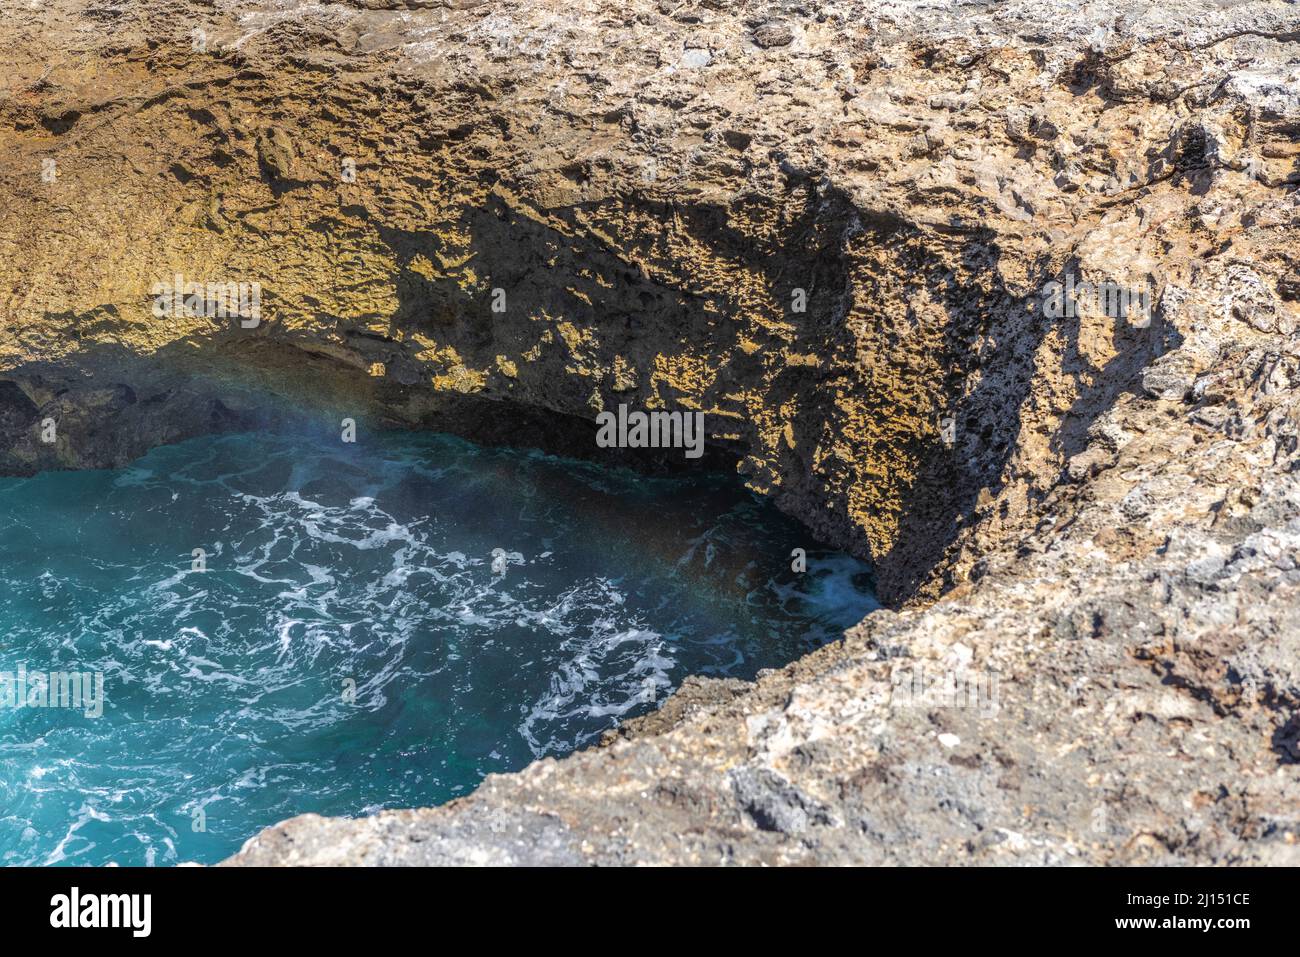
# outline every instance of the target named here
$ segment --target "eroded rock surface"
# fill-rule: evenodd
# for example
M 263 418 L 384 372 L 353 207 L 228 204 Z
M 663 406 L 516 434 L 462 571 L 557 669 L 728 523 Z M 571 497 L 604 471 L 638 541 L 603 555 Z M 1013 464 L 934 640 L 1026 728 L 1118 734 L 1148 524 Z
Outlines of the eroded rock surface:
M 703 683 L 589 751 L 488 780 L 474 795 L 441 808 L 387 813 L 356 821 L 295 818 L 254 838 L 234 862 L 1299 862 L 1300 484 L 1296 481 L 1300 185 L 1300 7 L 1283 2 L 917 4 L 906 2 L 256 2 L 0 2 L 0 52 L 12 66 L 0 89 L 0 309 L 0 462 L 7 471 L 121 462 L 159 440 L 275 419 L 263 396 L 319 392 L 382 423 L 478 429 L 503 406 L 577 423 L 615 406 L 703 409 L 711 435 L 753 484 L 828 540 L 875 560 L 891 611 L 874 614 L 838 643 L 744 687 Z M 261 284 L 262 322 L 151 314 L 152 285 L 171 276 Z M 1150 291 L 1149 323 L 1084 306 L 1074 317 L 1044 314 L 1044 284 L 1065 278 Z M 57 444 L 41 442 L 39 424 L 61 422 Z

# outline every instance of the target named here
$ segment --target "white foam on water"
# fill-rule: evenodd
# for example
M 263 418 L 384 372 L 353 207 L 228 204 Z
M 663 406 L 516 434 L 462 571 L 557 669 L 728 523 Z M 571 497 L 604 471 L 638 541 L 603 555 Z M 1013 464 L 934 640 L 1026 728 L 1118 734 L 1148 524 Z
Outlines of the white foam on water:
M 32 838 L 0 844 L 9 860 L 137 863 L 199 859 L 187 814 L 214 801 L 223 804 L 208 820 L 214 834 L 240 820 L 265 824 L 308 810 L 337 813 L 428 803 L 467 791 L 482 774 L 585 745 L 617 721 L 655 707 L 688 673 L 743 674 L 833 635 L 838 621 L 861 614 L 860 564 L 841 557 L 813 558 L 803 579 L 773 574 L 763 556 L 787 562 L 788 542 L 767 543 L 761 515 L 748 506 L 697 522 L 665 484 L 664 510 L 611 520 L 607 500 L 642 489 L 637 478 L 543 456 L 475 449 L 449 440 L 436 448 L 341 450 L 275 438 L 231 437 L 161 450 L 104 483 L 108 499 L 84 532 L 96 540 L 140 540 L 139 548 L 98 551 L 41 581 L 23 574 L 0 538 L 0 586 L 26 596 L 52 587 L 60 617 L 20 619 L 10 631 L 10 642 L 105 673 L 106 711 L 99 721 L 68 718 L 40 737 L 30 716 L 0 714 L 0 799 L 12 796 L 10 815 L 60 821 Z M 107 518 L 157 506 L 161 491 L 178 495 L 176 529 L 147 524 L 128 536 Z M 17 770 L 41 770 L 39 788 L 6 784 Z M 15 526 L 19 512 L 0 498 L 0 528 Z M 88 794 L 84 809 L 67 818 L 68 794 Z M 191 549 L 206 551 L 206 571 L 191 570 Z M 355 685 L 355 701 L 344 701 L 344 681 Z

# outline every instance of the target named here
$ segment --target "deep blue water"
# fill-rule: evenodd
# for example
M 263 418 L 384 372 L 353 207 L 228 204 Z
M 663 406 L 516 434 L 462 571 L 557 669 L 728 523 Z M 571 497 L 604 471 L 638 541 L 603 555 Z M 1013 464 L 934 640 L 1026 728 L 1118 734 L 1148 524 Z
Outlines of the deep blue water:
M 355 816 L 386 808 L 436 804 L 471 791 L 484 776 L 587 745 L 620 719 L 650 710 L 690 673 L 751 677 L 837 635 L 875 606 L 865 566 L 847 556 L 816 549 L 805 530 L 725 477 L 660 479 L 517 450 L 484 449 L 448 436 L 386 433 L 354 445 L 301 437 L 250 435 L 205 438 L 159 449 L 122 471 L 54 472 L 0 483 L 0 859 L 9 864 L 163 864 L 219 861 L 265 825 L 302 812 Z M 100 717 L 77 708 L 17 707 L 18 669 L 101 675 L 105 692 Z M 790 551 L 808 548 L 808 573 L 792 573 Z M 193 568 L 197 548 L 205 550 L 206 571 Z

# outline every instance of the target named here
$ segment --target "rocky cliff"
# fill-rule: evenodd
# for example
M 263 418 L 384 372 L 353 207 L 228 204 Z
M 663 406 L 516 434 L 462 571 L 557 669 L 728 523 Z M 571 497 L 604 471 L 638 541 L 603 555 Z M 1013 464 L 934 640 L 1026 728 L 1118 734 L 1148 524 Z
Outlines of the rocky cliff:
M 716 456 L 824 539 L 873 560 L 888 604 L 836 644 L 750 684 L 693 680 L 660 711 L 613 732 L 602 747 L 489 780 L 472 796 L 447 806 L 346 821 L 299 817 L 255 837 L 234 862 L 1300 862 L 1300 606 L 1297 387 L 1300 383 L 1300 8 L 1289 2 L 984 3 L 463 0 L 23 2 L 0 0 L 0 222 L 0 459 L 4 471 L 119 464 L 160 441 L 277 421 L 310 399 L 375 424 L 433 428 L 572 451 L 586 448 L 595 414 L 618 405 L 703 410 Z M 193 282 L 258 288 L 257 317 L 168 306 L 157 290 Z M 1146 295 L 1150 309 L 1115 309 L 1104 296 L 1048 307 L 1050 283 Z

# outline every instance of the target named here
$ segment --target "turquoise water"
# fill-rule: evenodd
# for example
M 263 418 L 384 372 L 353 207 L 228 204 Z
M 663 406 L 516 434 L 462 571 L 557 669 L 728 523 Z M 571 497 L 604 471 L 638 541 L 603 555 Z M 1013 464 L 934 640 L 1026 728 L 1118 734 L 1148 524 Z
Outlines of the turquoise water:
M 9 864 L 164 864 L 219 861 L 262 827 L 302 812 L 355 816 L 387 808 L 436 804 L 471 791 L 484 776 L 587 745 L 619 720 L 652 709 L 690 673 L 751 677 L 832 638 L 875 606 L 865 566 L 849 557 L 815 549 L 805 530 L 725 477 L 656 479 L 523 451 L 481 448 L 445 435 L 388 433 L 354 445 L 296 436 L 241 435 L 200 439 L 159 449 L 124 470 L 45 473 L 28 479 L 0 479 L 0 636 L 0 771 L 0 859 Z M 103 710 L 17 706 L 20 669 L 103 676 Z M 790 571 L 794 547 L 808 549 L 808 572 Z

